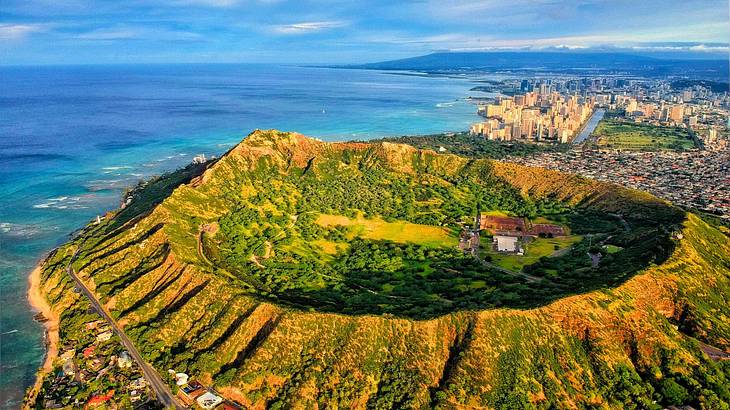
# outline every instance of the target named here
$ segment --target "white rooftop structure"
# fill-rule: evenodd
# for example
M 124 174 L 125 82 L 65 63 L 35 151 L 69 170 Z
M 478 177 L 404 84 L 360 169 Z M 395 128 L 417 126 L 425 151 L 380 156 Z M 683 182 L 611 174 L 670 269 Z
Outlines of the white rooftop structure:
M 176 385 L 179 386 L 183 386 L 188 383 L 189 376 L 186 374 L 181 372 L 175 374 L 176 381 Z
M 519 247 L 518 242 L 519 238 L 511 236 L 495 235 L 494 240 L 497 246 L 497 251 L 502 252 L 519 252 Z
M 128 352 L 124 351 L 119 354 L 118 361 L 117 360 L 118 367 L 123 368 L 129 368 L 131 367 L 133 363 L 131 358 Z
M 202 408 L 207 409 L 213 409 L 219 404 L 223 402 L 222 398 L 209 391 L 198 397 L 196 401 Z

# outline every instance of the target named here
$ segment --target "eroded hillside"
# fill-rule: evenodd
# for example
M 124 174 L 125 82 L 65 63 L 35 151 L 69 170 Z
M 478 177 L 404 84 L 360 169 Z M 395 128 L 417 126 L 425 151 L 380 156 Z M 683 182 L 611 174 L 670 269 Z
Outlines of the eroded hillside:
M 257 131 L 188 183 L 182 183 L 163 200 L 94 225 L 50 256 L 43 269 L 44 286 L 50 301 L 62 310 L 69 283 L 64 270 L 70 254 L 79 253 L 73 266 L 161 374 L 172 368 L 187 373 L 248 408 L 303 408 L 591 408 L 654 408 L 659 404 L 691 404 L 709 409 L 728 408 L 728 363 L 714 363 L 701 350 L 700 342 L 730 350 L 730 240 L 705 222 L 647 194 L 554 172 L 438 154 L 392 143 L 327 143 L 289 133 Z M 522 216 L 544 216 L 562 221 L 583 238 L 570 252 L 535 263 L 529 280 L 476 262 L 455 249 L 456 226 L 476 212 L 494 209 Z M 584 254 L 598 241 L 623 248 L 593 267 Z

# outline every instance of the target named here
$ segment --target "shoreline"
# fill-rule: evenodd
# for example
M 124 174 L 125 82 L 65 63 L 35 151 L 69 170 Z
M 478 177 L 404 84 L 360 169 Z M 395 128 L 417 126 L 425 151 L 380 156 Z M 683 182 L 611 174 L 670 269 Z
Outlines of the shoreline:
M 60 322 L 59 315 L 55 313 L 43 294 L 40 286 L 42 266 L 45 259 L 42 259 L 31 272 L 28 278 L 29 286 L 27 294 L 27 298 L 33 311 L 37 313 L 34 316 L 34 320 L 42 324 L 44 328 L 44 342 L 45 352 L 42 364 L 38 369 L 36 373 L 36 379 L 26 395 L 23 405 L 26 409 L 29 398 L 33 403 L 41 387 L 44 376 L 52 369 L 53 361 L 58 355 L 59 330 Z M 42 316 L 44 320 L 40 321 L 38 315 Z

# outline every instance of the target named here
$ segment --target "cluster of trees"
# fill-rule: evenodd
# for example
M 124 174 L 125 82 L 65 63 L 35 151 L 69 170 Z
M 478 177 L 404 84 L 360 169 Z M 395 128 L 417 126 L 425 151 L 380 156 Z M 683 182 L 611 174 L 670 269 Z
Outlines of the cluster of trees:
M 382 141 L 407 144 L 420 149 L 428 149 L 436 151 L 443 147 L 450 153 L 471 158 L 486 158 L 501 159 L 509 157 L 523 157 L 542 152 L 560 152 L 565 151 L 569 148 L 567 144 L 553 145 L 542 145 L 518 142 L 491 141 L 481 137 L 473 136 L 465 132 L 452 134 L 441 134 L 421 136 L 405 136 L 393 138 L 386 138 Z
M 576 221 L 573 232 L 585 233 L 586 237 L 580 242 L 574 245 L 569 252 L 562 256 L 549 258 L 543 257 L 537 263 L 523 267 L 526 273 L 548 279 L 559 287 L 567 289 L 572 288 L 574 292 L 588 291 L 602 286 L 615 285 L 627 279 L 633 274 L 653 263 L 659 264 L 668 258 L 675 246 L 668 233 L 663 227 L 650 224 L 645 221 L 642 225 L 635 221 L 631 230 L 627 231 L 620 227 L 620 222 L 606 218 L 602 215 L 598 215 L 594 223 L 590 223 L 592 213 L 575 213 L 568 218 Z M 616 253 L 611 253 L 604 249 L 602 245 L 613 245 L 624 249 Z M 588 254 L 598 255 L 599 263 L 595 267 Z M 601 229 L 606 229 L 602 232 L 595 233 Z
M 342 170 L 333 178 L 328 172 L 291 177 L 289 182 L 296 187 L 301 196 L 298 205 L 298 212 L 313 211 L 353 216 L 358 209 L 368 217 L 379 216 L 387 220 L 399 219 L 421 224 L 444 225 L 475 216 L 476 210 L 503 210 L 517 215 L 532 217 L 537 213 L 535 204 L 516 189 L 501 179 L 494 176 L 488 163 L 482 162 L 465 170 L 456 177 L 442 176 L 442 183 L 435 183 L 426 178 L 389 172 L 375 167 L 356 171 Z
M 598 210 L 572 209 L 557 198 L 545 198 L 535 201 L 493 174 L 489 162 L 472 161 L 454 175 L 413 174 L 397 173 L 378 165 L 375 159 L 342 154 L 336 159 L 314 160 L 306 170 L 280 174 L 265 172 L 265 167 L 248 175 L 257 191 L 253 196 L 238 199 L 238 206 L 221 219 L 216 254 L 225 268 L 262 297 L 298 307 L 353 313 L 393 314 L 409 317 L 429 317 L 460 309 L 480 309 L 499 306 L 532 307 L 574 293 L 625 280 L 632 273 L 666 256 L 672 247 L 666 231 L 656 227 L 675 219 L 677 215 L 661 209 L 646 215 L 636 212 L 627 220 Z M 461 221 L 471 221 L 477 210 L 504 210 L 515 215 L 530 217 L 546 215 L 569 226 L 573 233 L 589 235 L 564 256 L 542 259 L 524 270 L 531 275 L 543 277 L 544 281 L 526 282 L 523 278 L 495 270 L 454 249 L 434 249 L 417 245 L 359 239 L 345 226 L 321 226 L 315 222 L 320 214 L 373 217 L 431 225 L 458 227 Z M 612 255 L 590 247 L 609 242 L 625 249 Z M 342 244 L 334 255 L 328 254 L 316 243 L 321 240 Z M 587 253 L 602 253 L 600 263 L 596 267 Z M 626 223 L 631 223 L 634 231 L 626 232 Z

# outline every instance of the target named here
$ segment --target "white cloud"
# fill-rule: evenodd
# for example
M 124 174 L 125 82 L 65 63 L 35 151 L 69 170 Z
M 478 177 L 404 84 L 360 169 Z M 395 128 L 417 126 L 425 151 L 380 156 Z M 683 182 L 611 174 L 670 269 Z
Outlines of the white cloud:
M 118 27 L 104 28 L 90 31 L 76 35 L 76 38 L 81 40 L 100 41 L 133 40 L 162 41 L 196 41 L 202 39 L 201 35 L 193 32 L 162 29 L 141 27 L 125 26 L 116 26 Z
M 682 27 L 682 33 L 678 34 L 670 30 L 652 30 L 634 31 L 629 34 L 622 32 L 610 32 L 550 37 L 506 38 L 475 33 L 458 32 L 424 36 L 416 36 L 401 32 L 383 32 L 358 38 L 361 42 L 407 46 L 413 45 L 434 50 L 469 51 L 492 50 L 543 50 L 547 49 L 576 50 L 594 48 L 631 48 L 648 51 L 702 51 L 718 53 L 729 50 L 727 43 L 704 40 L 689 41 L 699 30 L 694 24 Z M 705 24 L 705 34 L 718 29 L 720 25 Z
M 639 44 L 629 47 L 634 50 L 645 51 L 683 51 L 696 52 L 719 53 L 726 53 L 730 52 L 730 48 L 728 45 L 708 44 L 701 43 L 699 44 L 676 44 L 678 45 L 666 44 L 659 45 L 653 44 Z
M 140 32 L 132 29 L 99 29 L 77 35 L 76 38 L 83 40 L 118 40 L 140 38 Z
M 317 22 L 303 22 L 276 26 L 273 28 L 275 32 L 283 34 L 305 34 L 330 29 L 344 27 L 348 25 L 346 22 L 338 21 L 321 21 Z
M 33 33 L 46 31 L 49 27 L 44 24 L 0 24 L 0 40 L 20 40 Z

